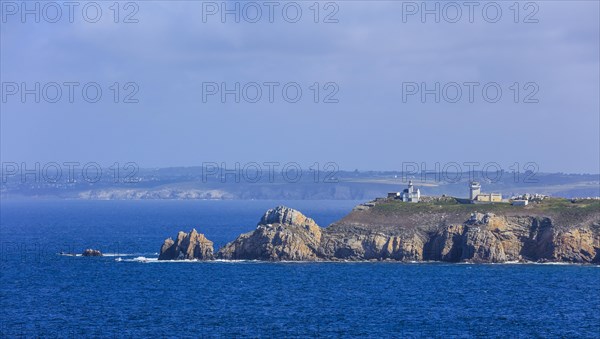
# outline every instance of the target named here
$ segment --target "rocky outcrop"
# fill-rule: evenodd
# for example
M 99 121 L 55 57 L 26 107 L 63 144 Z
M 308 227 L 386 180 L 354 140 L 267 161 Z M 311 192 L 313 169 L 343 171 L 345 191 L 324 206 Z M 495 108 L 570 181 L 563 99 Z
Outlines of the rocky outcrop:
M 222 259 L 279 261 L 364 260 L 429 261 L 461 262 L 499 262 L 522 261 L 590 263 L 600 263 L 600 209 L 595 205 L 570 206 L 560 202 L 547 208 L 535 207 L 526 209 L 513 207 L 507 204 L 494 206 L 456 205 L 416 204 L 388 203 L 382 202 L 361 205 L 344 218 L 326 228 L 319 227 L 315 222 L 298 211 L 282 206 L 270 210 L 262 217 L 255 230 L 240 236 L 220 249 L 215 257 Z M 177 241 L 166 239 L 159 259 L 212 259 L 212 242 L 193 231 L 189 234 L 180 232 Z M 494 211 L 476 212 L 477 209 Z M 199 239 L 191 242 L 188 238 Z
M 553 240 L 553 249 L 552 254 L 548 260 L 553 261 L 567 262 L 586 263 L 592 262 L 596 263 L 600 263 L 600 251 L 598 247 L 600 247 L 600 238 L 589 229 L 575 229 L 573 230 L 561 231 L 557 233 Z
M 176 241 L 171 238 L 165 240 L 161 248 L 158 260 L 210 260 L 214 258 L 213 242 L 209 240 L 202 234 L 201 234 L 194 229 L 188 233 L 179 231 Z
M 416 234 L 407 236 L 391 236 L 383 233 L 377 232 L 362 234 L 361 233 L 345 235 L 335 232 L 328 232 L 323 240 L 321 250 L 324 258 L 331 260 L 381 260 L 390 259 L 404 261 L 413 261 L 422 260 L 422 255 L 424 240 Z
M 323 230 L 311 219 L 297 211 L 286 207 L 280 206 L 267 211 L 258 224 L 256 229 L 252 232 L 242 235 L 219 250 L 217 257 L 225 259 L 266 260 L 294 260 L 298 261 L 311 260 L 319 260 L 319 247 Z
M 101 252 L 101 251 L 93 249 L 86 249 L 82 252 L 82 256 L 87 257 L 94 257 L 103 256 L 103 254 Z
M 456 262 L 462 261 L 481 262 L 531 261 L 552 262 L 593 263 L 598 262 L 598 255 L 600 251 L 600 233 L 591 231 L 595 224 L 581 225 L 576 229 L 564 230 L 556 226 L 551 218 L 543 217 L 501 217 L 490 214 L 486 214 L 483 220 L 478 222 L 469 221 L 462 225 L 452 225 L 442 228 L 431 237 L 427 260 L 436 260 Z

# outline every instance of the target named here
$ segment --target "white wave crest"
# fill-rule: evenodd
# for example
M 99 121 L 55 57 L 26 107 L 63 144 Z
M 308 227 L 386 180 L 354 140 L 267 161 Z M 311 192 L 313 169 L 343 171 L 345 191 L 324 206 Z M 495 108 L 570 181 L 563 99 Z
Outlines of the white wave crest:
M 138 262 L 145 263 L 158 262 L 158 258 L 150 258 L 143 256 L 139 256 L 131 259 L 124 259 L 121 257 L 117 257 L 115 260 L 115 261 L 120 262 Z
M 158 255 L 158 253 L 103 253 L 103 256 L 110 257 L 140 257 L 152 255 Z

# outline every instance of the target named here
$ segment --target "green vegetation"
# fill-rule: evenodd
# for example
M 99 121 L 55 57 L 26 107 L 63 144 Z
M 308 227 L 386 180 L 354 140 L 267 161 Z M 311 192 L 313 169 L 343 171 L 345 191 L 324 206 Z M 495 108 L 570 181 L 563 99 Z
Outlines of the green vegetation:
M 518 208 L 507 203 L 481 204 L 471 204 L 461 203 L 453 198 L 446 199 L 427 202 L 411 203 L 403 202 L 399 200 L 393 200 L 379 201 L 374 207 L 374 212 L 401 214 L 426 213 L 469 213 L 477 211 L 480 212 L 490 212 L 513 208 Z
M 578 218 L 594 213 L 600 213 L 600 200 L 583 199 L 575 201 L 569 199 L 555 198 L 547 198 L 543 200 L 531 202 L 528 206 L 514 206 L 507 202 L 503 202 L 486 204 L 473 204 L 465 203 L 464 199 L 460 199 L 446 197 L 442 198 L 436 198 L 429 201 L 414 203 L 409 203 L 398 200 L 378 200 L 372 211 L 388 214 L 443 213 L 467 213 L 478 212 L 482 213 L 511 214 L 522 212 L 529 214 L 559 214 L 563 217 Z

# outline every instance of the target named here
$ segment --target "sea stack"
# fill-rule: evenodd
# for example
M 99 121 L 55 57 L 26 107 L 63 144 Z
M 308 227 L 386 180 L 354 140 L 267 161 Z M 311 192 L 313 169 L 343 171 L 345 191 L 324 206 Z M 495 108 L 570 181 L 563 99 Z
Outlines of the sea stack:
M 202 234 L 197 232 L 196 229 L 193 229 L 188 233 L 180 231 L 175 241 L 171 237 L 165 240 L 161 248 L 158 260 L 210 260 L 214 258 L 213 242 L 209 240 Z

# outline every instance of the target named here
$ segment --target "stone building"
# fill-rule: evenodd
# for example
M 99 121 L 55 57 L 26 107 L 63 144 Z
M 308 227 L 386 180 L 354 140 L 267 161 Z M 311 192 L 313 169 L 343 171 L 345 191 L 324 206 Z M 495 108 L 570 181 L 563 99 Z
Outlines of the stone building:
M 472 203 L 481 203 L 502 202 L 502 195 L 499 193 L 481 193 L 481 186 L 479 182 L 473 181 L 470 184 L 470 192 L 469 197 Z

